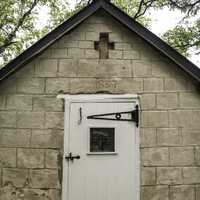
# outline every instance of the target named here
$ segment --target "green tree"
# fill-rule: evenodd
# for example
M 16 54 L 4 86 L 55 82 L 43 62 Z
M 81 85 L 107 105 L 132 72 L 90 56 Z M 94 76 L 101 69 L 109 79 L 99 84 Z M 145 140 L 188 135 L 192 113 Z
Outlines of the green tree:
M 71 12 L 66 1 L 60 0 L 16 0 L 4 0 L 0 2 L 0 53 L 2 65 L 7 62 L 16 56 L 36 41 L 47 32 L 57 25 L 59 23 L 70 16 Z M 49 19 L 46 26 L 41 30 L 38 25 L 37 27 L 36 23 L 40 10 L 44 10 L 45 7 L 49 14 Z

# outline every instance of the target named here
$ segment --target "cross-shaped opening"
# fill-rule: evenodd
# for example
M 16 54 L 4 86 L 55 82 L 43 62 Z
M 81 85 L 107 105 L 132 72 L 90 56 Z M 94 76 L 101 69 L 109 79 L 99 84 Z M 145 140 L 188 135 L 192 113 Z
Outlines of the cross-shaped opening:
M 99 52 L 99 58 L 102 59 L 108 59 L 109 57 L 109 49 L 114 49 L 114 42 L 109 42 L 109 33 L 100 33 L 100 41 L 95 41 L 94 46 L 95 46 L 95 50 L 98 50 Z

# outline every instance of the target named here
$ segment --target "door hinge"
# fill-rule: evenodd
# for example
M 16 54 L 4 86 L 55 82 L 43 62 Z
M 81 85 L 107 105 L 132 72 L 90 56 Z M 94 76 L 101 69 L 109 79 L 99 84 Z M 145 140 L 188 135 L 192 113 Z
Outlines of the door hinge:
M 110 113 L 94 115 L 88 116 L 87 119 L 92 119 L 103 120 L 107 120 L 124 121 L 131 121 L 136 123 L 136 127 L 140 126 L 139 125 L 139 107 L 140 106 L 136 105 L 135 110 L 124 112 Z M 122 115 L 126 115 L 126 114 L 130 115 L 130 118 L 122 118 Z M 110 116 L 114 116 L 115 117 L 110 117 Z M 108 118 L 109 117 L 111 118 Z

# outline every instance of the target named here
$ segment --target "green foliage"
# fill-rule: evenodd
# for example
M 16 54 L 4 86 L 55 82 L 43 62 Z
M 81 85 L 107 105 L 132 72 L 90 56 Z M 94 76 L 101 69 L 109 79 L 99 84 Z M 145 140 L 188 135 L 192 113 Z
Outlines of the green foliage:
M 186 56 L 190 56 L 190 50 L 196 51 L 197 55 L 199 53 L 200 43 L 200 20 L 196 21 L 194 25 L 187 24 L 183 25 L 179 25 L 177 26 L 173 29 L 166 32 L 162 37 L 163 39 L 173 47 L 175 48 L 181 53 Z

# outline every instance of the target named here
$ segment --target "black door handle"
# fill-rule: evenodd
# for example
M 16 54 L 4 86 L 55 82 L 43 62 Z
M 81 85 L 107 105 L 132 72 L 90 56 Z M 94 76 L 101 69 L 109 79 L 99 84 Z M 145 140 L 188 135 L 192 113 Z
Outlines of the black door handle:
M 68 161 L 73 161 L 75 159 L 80 159 L 80 155 L 74 156 L 73 156 L 71 152 L 70 152 L 68 156 L 67 156 L 64 158 Z

